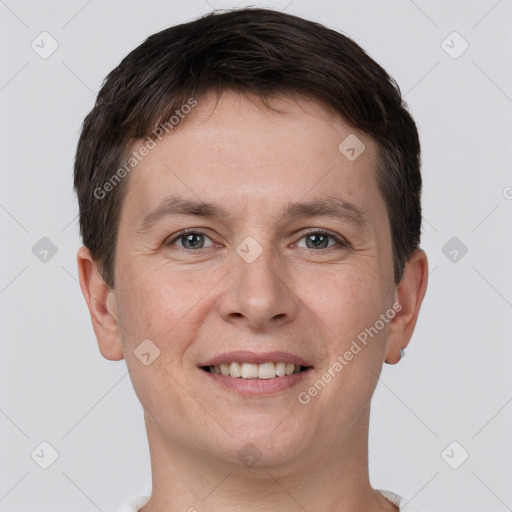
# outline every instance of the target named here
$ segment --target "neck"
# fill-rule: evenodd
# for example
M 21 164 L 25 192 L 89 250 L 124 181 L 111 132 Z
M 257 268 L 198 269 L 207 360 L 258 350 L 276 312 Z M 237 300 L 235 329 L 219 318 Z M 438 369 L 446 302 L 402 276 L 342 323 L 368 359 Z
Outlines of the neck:
M 335 439 L 331 446 L 325 446 L 324 440 L 319 436 L 322 445 L 314 447 L 298 459 L 278 465 L 266 466 L 261 462 L 250 468 L 241 469 L 238 461 L 231 465 L 224 460 L 215 461 L 211 458 L 175 443 L 171 444 L 147 416 L 146 421 L 151 458 L 153 485 L 152 496 L 141 512 L 173 511 L 230 512 L 259 512 L 263 511 L 282 512 L 308 511 L 345 512 L 360 510 L 371 512 L 394 511 L 398 510 L 369 484 L 367 456 L 369 408 L 354 424 L 350 434 L 343 439 Z

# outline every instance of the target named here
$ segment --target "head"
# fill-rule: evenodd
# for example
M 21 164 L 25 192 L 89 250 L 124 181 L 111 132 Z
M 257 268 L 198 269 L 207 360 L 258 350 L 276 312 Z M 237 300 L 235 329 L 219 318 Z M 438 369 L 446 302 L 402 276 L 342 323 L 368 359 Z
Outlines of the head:
M 219 456 L 228 464 L 247 442 L 268 447 L 267 464 L 283 464 L 319 450 L 319 443 L 339 431 L 348 435 L 359 421 L 367 421 L 368 406 L 384 360 L 396 363 L 412 334 L 426 286 L 427 264 L 419 245 L 421 222 L 420 148 L 417 131 L 394 80 L 352 40 L 321 25 L 286 14 L 262 9 L 246 9 L 211 15 L 154 34 L 132 52 L 106 78 L 95 105 L 84 121 L 75 162 L 75 187 L 79 200 L 81 233 L 84 244 L 78 256 L 80 278 L 102 354 L 109 359 L 125 358 L 153 435 L 188 448 L 191 453 Z M 260 395 L 223 386 L 205 369 L 228 352 L 251 352 L 238 359 L 271 352 L 287 352 L 274 358 L 300 357 L 303 368 L 290 388 Z

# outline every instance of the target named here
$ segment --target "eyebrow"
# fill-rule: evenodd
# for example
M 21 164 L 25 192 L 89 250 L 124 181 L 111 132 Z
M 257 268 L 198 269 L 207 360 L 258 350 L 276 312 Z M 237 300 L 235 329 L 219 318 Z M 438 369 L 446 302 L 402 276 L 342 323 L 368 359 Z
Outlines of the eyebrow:
M 336 196 L 329 196 L 305 202 L 291 203 L 285 206 L 281 212 L 282 218 L 301 218 L 319 216 L 332 218 L 348 222 L 361 229 L 366 225 L 366 215 L 359 207 Z M 141 233 L 149 231 L 154 224 L 167 217 L 178 216 L 194 216 L 204 218 L 228 218 L 229 214 L 223 207 L 217 204 L 180 198 L 174 195 L 163 200 L 160 205 L 145 216 L 138 227 L 137 232 Z

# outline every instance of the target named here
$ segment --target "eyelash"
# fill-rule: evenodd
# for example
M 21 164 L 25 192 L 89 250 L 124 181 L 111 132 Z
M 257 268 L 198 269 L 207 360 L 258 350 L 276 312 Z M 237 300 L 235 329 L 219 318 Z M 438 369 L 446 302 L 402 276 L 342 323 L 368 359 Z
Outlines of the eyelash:
M 342 237 L 333 234 L 329 231 L 322 228 L 315 228 L 310 231 L 303 233 L 299 240 L 301 240 L 306 237 L 313 234 L 318 234 L 325 235 L 337 242 L 340 247 L 346 249 L 351 248 L 350 243 Z M 196 234 L 204 236 L 211 239 L 207 234 L 199 230 L 191 228 L 181 231 L 175 235 L 164 244 L 167 246 L 173 246 L 175 242 L 190 234 Z M 189 249 L 182 247 L 179 248 L 189 252 L 201 252 L 204 250 L 209 249 L 209 247 L 197 249 Z M 332 246 L 319 250 L 312 248 L 305 248 L 316 252 L 331 250 L 336 246 Z

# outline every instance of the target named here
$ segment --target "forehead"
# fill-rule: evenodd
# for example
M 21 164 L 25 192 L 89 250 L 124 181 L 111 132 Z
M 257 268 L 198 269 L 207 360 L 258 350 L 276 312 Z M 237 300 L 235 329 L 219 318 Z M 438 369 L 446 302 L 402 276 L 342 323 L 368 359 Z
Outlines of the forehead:
M 378 146 L 369 136 L 356 130 L 318 101 L 302 97 L 276 96 L 269 101 L 271 109 L 262 104 L 259 98 L 226 90 L 219 97 L 212 93 L 198 98 L 196 107 L 181 119 L 175 130 L 156 144 L 131 172 L 123 207 L 132 220 L 146 214 L 169 195 L 212 202 L 213 197 L 227 208 L 265 212 L 270 212 L 271 205 L 282 200 L 286 202 L 311 199 L 338 192 L 345 201 L 358 203 L 361 210 L 380 206 L 375 174 Z

